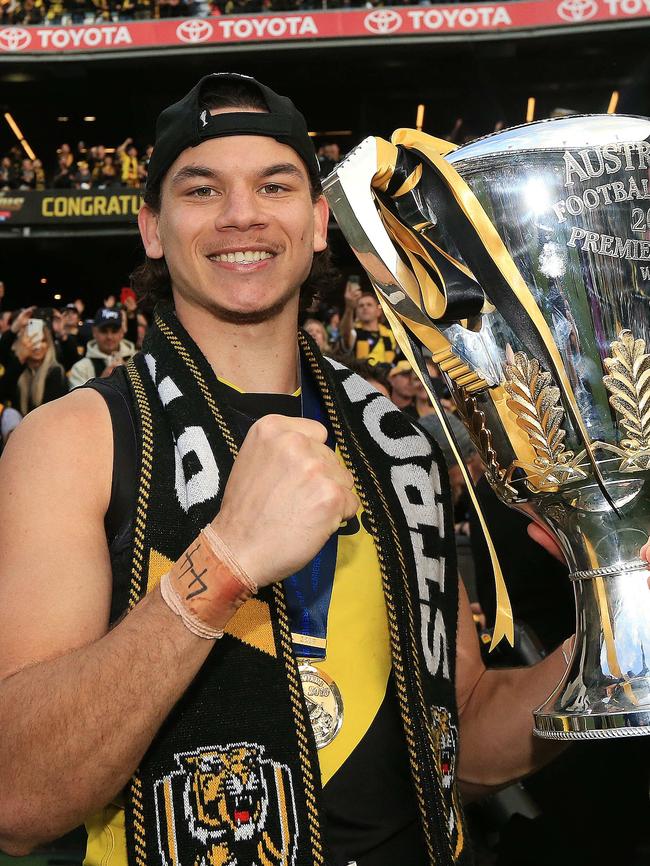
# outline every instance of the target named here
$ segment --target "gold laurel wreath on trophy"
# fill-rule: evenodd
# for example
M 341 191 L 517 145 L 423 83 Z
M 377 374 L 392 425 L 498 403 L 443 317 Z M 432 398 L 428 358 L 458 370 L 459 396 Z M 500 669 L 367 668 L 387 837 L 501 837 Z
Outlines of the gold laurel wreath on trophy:
M 620 448 L 609 445 L 605 447 L 625 458 L 618 470 L 624 472 L 650 469 L 650 354 L 646 353 L 645 340 L 635 339 L 631 331 L 626 329 L 619 334 L 618 340 L 612 343 L 613 357 L 605 359 L 604 365 L 610 375 L 604 377 L 604 383 L 611 395 L 609 401 L 619 416 L 619 422 L 629 438 L 621 439 Z

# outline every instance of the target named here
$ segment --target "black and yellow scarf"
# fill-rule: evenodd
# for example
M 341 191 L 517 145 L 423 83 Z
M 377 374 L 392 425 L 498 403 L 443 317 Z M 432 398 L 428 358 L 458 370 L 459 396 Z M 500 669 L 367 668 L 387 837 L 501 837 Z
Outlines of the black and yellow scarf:
M 293 651 L 283 586 L 278 584 L 263 590 L 240 609 L 152 743 L 129 786 L 126 809 L 129 862 L 137 866 L 317 866 L 327 863 L 326 832 L 319 809 L 320 783 L 318 759 Z M 413 780 L 431 864 L 469 863 L 469 853 L 455 787 L 458 736 L 453 684 L 458 594 L 446 472 L 432 442 L 385 398 L 347 368 L 319 356 L 302 334 L 299 345 L 369 518 L 381 568 L 388 615 L 394 675 Z M 140 482 L 136 514 L 129 606 L 136 605 L 217 511 L 239 444 L 230 410 L 217 396 L 220 392 L 215 373 L 169 306 L 158 310 L 144 347 L 127 368 L 140 427 Z

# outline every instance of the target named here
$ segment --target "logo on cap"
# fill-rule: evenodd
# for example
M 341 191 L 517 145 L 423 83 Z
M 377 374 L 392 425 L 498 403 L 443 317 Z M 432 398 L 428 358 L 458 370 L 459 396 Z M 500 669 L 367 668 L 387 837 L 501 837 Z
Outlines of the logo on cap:
M 16 27 L 8 27 L 0 30 L 0 50 L 12 52 L 25 50 L 30 44 L 32 37 L 27 29 Z
M 176 29 L 177 38 L 182 42 L 187 43 L 200 43 L 209 39 L 213 34 L 213 27 L 208 21 L 199 19 L 192 19 L 181 22 Z
M 579 22 L 587 20 L 593 17 L 598 11 L 598 4 L 593 0 L 562 0 L 557 7 L 557 12 L 560 18 L 569 22 Z
M 381 34 L 385 34 L 393 32 L 399 29 L 402 24 L 402 17 L 399 12 L 389 9 L 378 9 L 369 13 L 364 20 L 364 25 L 366 29 L 372 33 Z
M 207 120 L 208 111 L 207 110 L 203 110 L 200 115 L 200 119 L 203 127 L 207 126 L 208 121 Z

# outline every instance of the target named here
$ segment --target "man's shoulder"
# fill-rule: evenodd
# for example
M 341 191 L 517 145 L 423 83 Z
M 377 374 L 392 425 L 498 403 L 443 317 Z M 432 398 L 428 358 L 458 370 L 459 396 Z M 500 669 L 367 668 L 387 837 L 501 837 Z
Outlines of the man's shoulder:
M 105 402 L 100 395 L 91 389 L 83 388 L 47 403 L 29 413 L 12 433 L 3 452 L 1 476 L 5 483 L 18 478 L 21 484 L 31 484 L 35 495 L 62 495 L 63 490 L 87 500 L 108 501 L 112 471 L 113 437 L 111 420 Z
M 104 401 L 100 395 L 90 388 L 79 388 L 57 399 L 44 404 L 27 415 L 16 430 L 12 440 L 21 440 L 25 446 L 29 446 L 67 451 L 69 457 L 74 457 L 76 449 L 86 446 L 91 441 L 99 446 L 111 431 L 109 415 Z

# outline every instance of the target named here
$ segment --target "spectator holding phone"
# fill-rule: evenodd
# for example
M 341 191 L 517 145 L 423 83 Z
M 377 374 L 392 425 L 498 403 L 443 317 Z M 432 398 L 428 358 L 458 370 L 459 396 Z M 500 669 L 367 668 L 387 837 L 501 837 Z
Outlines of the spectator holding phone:
M 340 323 L 341 347 L 344 353 L 351 353 L 356 360 L 367 359 L 371 362 L 393 364 L 395 359 L 397 345 L 392 331 L 381 322 L 381 307 L 373 291 L 361 291 L 359 276 L 353 275 L 348 278 L 344 293 L 345 311 Z
M 16 362 L 10 365 L 6 387 L 9 392 L 13 406 L 19 410 L 23 416 L 42 405 L 65 395 L 68 391 L 68 385 L 64 370 L 57 360 L 52 332 L 44 319 L 30 317 L 24 324 L 20 315 L 14 323 L 10 332 L 14 337 L 12 348 Z M 13 328 L 19 322 L 17 334 Z
M 110 376 L 114 369 L 127 361 L 134 355 L 136 350 L 133 342 L 124 338 L 126 331 L 122 311 L 115 307 L 101 307 L 95 317 L 93 329 L 93 338 L 87 345 L 86 356 L 74 364 L 69 375 L 70 387 L 75 388 L 81 386 L 91 379 L 97 377 L 104 378 Z

